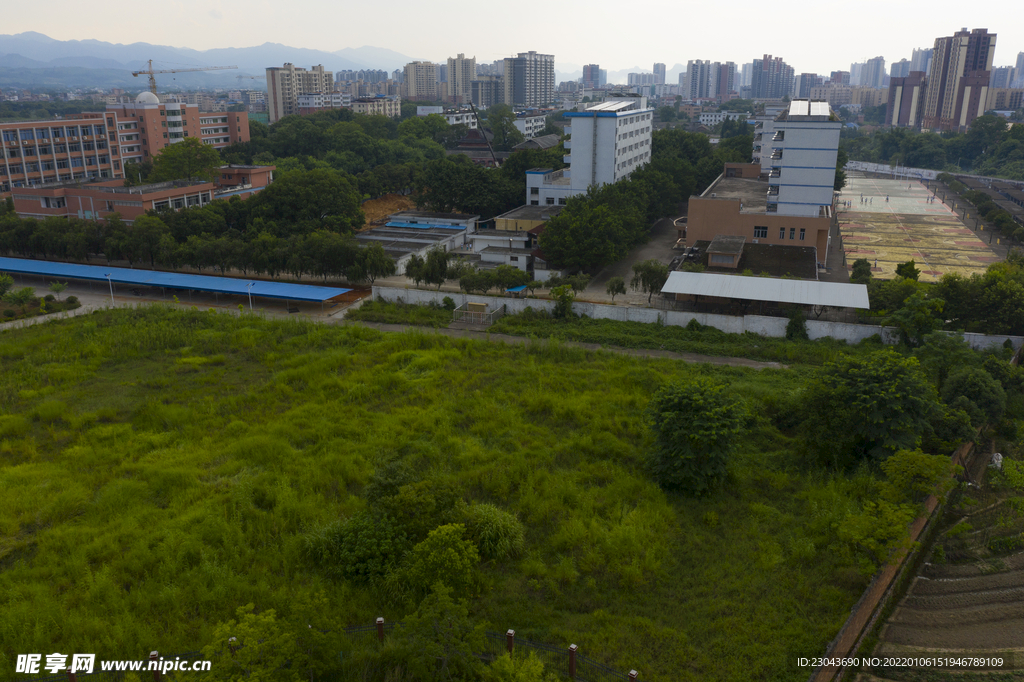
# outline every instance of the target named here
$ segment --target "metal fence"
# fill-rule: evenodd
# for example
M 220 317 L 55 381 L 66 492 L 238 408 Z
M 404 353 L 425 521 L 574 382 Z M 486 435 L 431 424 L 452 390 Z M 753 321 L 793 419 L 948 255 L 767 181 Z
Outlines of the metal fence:
M 453 321 L 484 325 L 491 325 L 498 319 L 506 314 L 507 307 L 503 304 L 494 310 L 486 312 L 472 311 L 468 309 L 469 304 L 465 303 L 457 307 L 453 312 Z

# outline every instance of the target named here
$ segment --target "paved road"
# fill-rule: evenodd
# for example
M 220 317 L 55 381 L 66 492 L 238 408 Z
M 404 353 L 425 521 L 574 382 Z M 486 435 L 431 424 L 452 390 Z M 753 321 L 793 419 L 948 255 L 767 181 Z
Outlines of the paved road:
M 587 288 L 578 298 L 581 300 L 604 303 L 611 301 L 611 297 L 606 293 L 607 283 L 612 277 L 623 277 L 627 287 L 627 295 L 616 296 L 616 302 L 623 302 L 635 305 L 648 306 L 647 295 L 629 290 L 629 283 L 633 276 L 632 265 L 651 259 L 667 264 L 680 252 L 673 251 L 672 247 L 677 239 L 677 232 L 673 223 L 674 217 L 660 219 L 652 228 L 650 241 L 635 248 L 623 259 L 602 269 L 592 279 Z

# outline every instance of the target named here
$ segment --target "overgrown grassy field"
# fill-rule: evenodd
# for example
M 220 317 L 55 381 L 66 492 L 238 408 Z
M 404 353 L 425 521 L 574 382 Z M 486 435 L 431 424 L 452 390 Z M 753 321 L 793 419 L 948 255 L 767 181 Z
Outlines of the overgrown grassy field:
M 445 327 L 452 322 L 453 316 L 451 311 L 439 305 L 421 305 L 370 300 L 366 300 L 359 307 L 348 310 L 345 316 L 347 320 L 395 324 L 410 324 L 433 327 Z
M 404 591 L 331 577 L 302 550 L 310 532 L 367 508 L 364 492 L 387 462 L 399 462 L 412 475 L 407 515 L 427 530 L 438 524 L 439 489 L 455 490 L 460 501 L 447 517 L 486 502 L 514 514 L 526 525 L 526 546 L 513 560 L 483 560 L 477 587 L 467 594 L 471 617 L 491 630 L 515 629 L 520 637 L 564 647 L 573 641 L 589 656 L 622 670 L 639 669 L 643 680 L 805 680 L 809 671 L 794 667 L 797 657 L 819 655 L 838 630 L 867 581 L 836 531 L 872 488 L 863 477 L 834 477 L 806 464 L 773 422 L 806 380 L 808 369 L 754 370 L 631 358 L 567 348 L 555 341 L 514 347 L 416 333 L 385 334 L 357 326 L 337 327 L 154 307 L 104 312 L 0 334 L 0 677 L 10 677 L 18 652 L 94 652 L 108 658 L 141 658 L 150 650 L 172 653 L 196 650 L 209 643 L 214 627 L 248 602 L 290 624 L 298 601 L 323 588 L 332 621 L 345 625 L 400 620 L 417 607 Z M 742 399 L 750 423 L 723 493 L 698 501 L 666 494 L 645 475 L 641 460 L 647 437 L 643 413 L 651 395 L 664 383 L 697 375 L 714 376 Z

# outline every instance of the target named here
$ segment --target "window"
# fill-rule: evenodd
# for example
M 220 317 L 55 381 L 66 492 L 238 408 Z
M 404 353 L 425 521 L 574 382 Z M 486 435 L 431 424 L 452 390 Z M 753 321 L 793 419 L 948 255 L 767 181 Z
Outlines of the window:
M 539 200 L 531 200 L 530 204 L 533 205 L 539 205 Z
M 754 231 L 754 238 L 767 238 L 768 230 L 767 226 L 755 226 Z
M 785 239 L 785 232 L 786 228 L 782 227 L 780 227 L 780 239 Z
M 561 205 L 566 205 L 566 198 L 563 197 L 558 199 L 558 204 Z
M 789 239 L 791 240 L 795 239 L 795 236 L 796 228 L 790 228 Z
M 553 197 L 547 197 L 546 200 L 546 205 L 554 205 L 555 201 Z
M 518 256 L 510 256 L 510 262 L 518 262 L 519 259 Z
M 805 229 L 801 228 L 799 232 L 799 240 L 803 241 L 804 239 L 805 241 Z
M 530 192 L 531 196 L 534 196 L 539 195 L 539 188 L 535 187 L 531 187 Z

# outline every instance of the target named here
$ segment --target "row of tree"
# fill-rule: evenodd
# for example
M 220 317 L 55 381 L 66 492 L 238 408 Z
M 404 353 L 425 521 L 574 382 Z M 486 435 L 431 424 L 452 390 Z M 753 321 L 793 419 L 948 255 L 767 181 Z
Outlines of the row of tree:
M 917 279 L 920 272 L 913 261 L 900 265 L 893 280 L 876 280 L 871 277 L 871 263 L 863 258 L 853 264 L 851 281 L 867 284 L 872 315 L 901 329 L 905 341 L 911 346 L 919 345 L 924 336 L 934 330 L 961 331 L 1024 336 L 1024 253 L 1012 249 L 1006 261 L 991 264 L 984 274 L 972 274 L 968 278 L 958 273 L 947 273 L 936 284 L 922 283 Z
M 943 133 L 919 132 L 905 128 L 890 128 L 862 134 L 844 128 L 844 143 L 852 160 L 956 172 L 970 172 L 981 175 L 1024 180 L 1024 126 L 1016 125 L 1010 128 L 1001 116 L 985 115 L 974 120 L 966 133 Z
M 950 189 L 960 195 L 960 197 L 973 204 L 978 214 L 995 227 L 1004 235 L 1024 242 L 1024 226 L 1014 220 L 1012 215 L 997 205 L 991 196 L 981 191 L 968 189 L 964 184 L 958 181 L 951 175 L 947 173 L 939 174 L 938 179 L 945 183 Z

